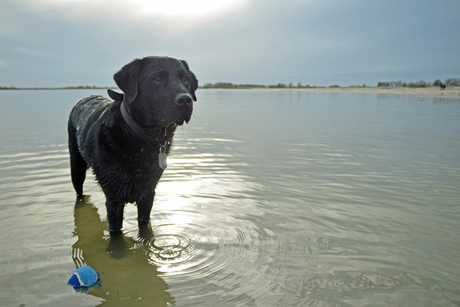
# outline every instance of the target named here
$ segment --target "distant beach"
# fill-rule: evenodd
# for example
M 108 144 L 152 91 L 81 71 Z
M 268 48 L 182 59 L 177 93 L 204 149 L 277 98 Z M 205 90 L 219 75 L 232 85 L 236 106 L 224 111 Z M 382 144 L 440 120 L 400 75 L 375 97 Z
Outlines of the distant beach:
M 249 86 L 245 88 L 239 87 L 236 89 L 271 90 L 294 91 L 330 92 L 346 93 L 365 94 L 376 94 L 397 95 L 401 95 L 425 97 L 435 97 L 456 98 L 460 101 L 460 86 L 455 86 L 449 87 L 444 90 L 440 90 L 440 88 L 435 86 L 425 87 L 416 87 L 418 88 L 410 87 L 359 87 L 355 86 L 347 87 L 338 87 L 334 86 L 330 87 L 290 87 L 280 88 L 252 87 Z M 235 88 L 228 88 L 229 91 Z M 209 89 L 205 87 L 199 89 Z
M 320 88 L 286 88 L 285 90 L 317 91 L 328 92 L 352 93 L 375 94 L 402 95 L 416 96 L 425 97 L 439 97 L 458 98 L 460 101 L 460 87 L 450 87 L 445 89 L 441 91 L 439 87 L 429 87 L 421 88 L 401 87 L 390 88 L 376 87 L 330 87 Z
M 403 95 L 425 97 L 435 97 L 456 98 L 460 101 L 460 86 L 454 86 L 448 87 L 444 90 L 440 90 L 440 88 L 436 86 L 422 87 L 370 87 L 366 86 L 360 87 L 361 86 L 340 87 L 336 86 L 324 87 L 297 87 L 269 88 L 265 86 L 253 86 L 250 85 L 246 86 L 239 86 L 235 88 L 223 88 L 228 90 L 237 89 L 248 89 L 257 90 L 261 89 L 268 90 L 299 91 L 335 92 L 342 93 L 371 94 Z M 76 90 L 107 89 L 111 88 L 117 90 L 117 87 L 107 87 L 85 86 L 76 86 L 74 87 L 48 88 L 27 88 L 5 87 L 0 87 L 0 90 Z M 200 89 L 212 89 L 207 87 L 200 87 Z

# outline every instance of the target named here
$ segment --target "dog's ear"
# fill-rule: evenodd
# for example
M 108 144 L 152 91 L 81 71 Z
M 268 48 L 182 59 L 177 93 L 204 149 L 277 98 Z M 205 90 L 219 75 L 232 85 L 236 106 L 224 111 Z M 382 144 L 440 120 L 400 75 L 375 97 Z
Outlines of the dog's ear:
M 129 63 L 124 66 L 114 75 L 114 79 L 119 88 L 124 92 L 127 99 L 128 103 L 131 103 L 136 97 L 138 93 L 138 81 L 139 73 L 142 61 L 141 59 L 136 59 Z
M 191 74 L 192 78 L 191 82 L 192 88 L 192 92 L 191 92 L 193 100 L 196 101 L 197 101 L 197 99 L 195 95 L 195 91 L 197 90 L 198 86 L 198 81 L 196 77 L 192 71 L 189 68 L 188 64 L 184 60 L 180 60 L 181 62 L 189 73 Z
M 194 74 L 194 73 L 190 71 L 191 74 L 193 79 L 192 82 L 192 97 L 194 101 L 198 101 L 197 100 L 195 93 L 196 89 L 197 91 L 198 85 L 198 80 Z
M 107 90 L 109 97 L 110 97 L 116 101 L 123 101 L 124 97 L 124 94 L 122 94 L 112 90 L 113 89 L 109 89 Z

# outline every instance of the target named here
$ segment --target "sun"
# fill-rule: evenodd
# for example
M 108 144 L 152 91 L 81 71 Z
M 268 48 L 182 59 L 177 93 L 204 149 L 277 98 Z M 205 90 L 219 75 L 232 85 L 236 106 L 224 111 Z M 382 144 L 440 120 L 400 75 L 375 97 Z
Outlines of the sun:
M 247 1 L 243 0 L 169 0 L 134 0 L 133 2 L 140 6 L 139 9 L 145 14 L 153 13 L 171 16 L 184 15 L 207 15 L 221 12 L 233 9 L 238 7 Z

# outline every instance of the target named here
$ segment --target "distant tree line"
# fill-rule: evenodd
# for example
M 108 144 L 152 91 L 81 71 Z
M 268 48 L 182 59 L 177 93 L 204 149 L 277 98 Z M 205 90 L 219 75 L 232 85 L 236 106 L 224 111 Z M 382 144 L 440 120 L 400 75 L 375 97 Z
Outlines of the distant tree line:
M 303 86 L 300 81 L 297 85 L 298 86 L 294 86 L 294 84 L 292 82 L 288 84 L 280 83 L 279 83 L 275 85 L 268 85 L 268 88 L 308 88 L 311 86 L 307 85 Z
M 203 88 L 212 88 L 227 89 L 246 88 L 266 88 L 266 86 L 265 85 L 247 84 L 236 84 L 225 82 L 218 82 L 213 84 L 211 83 L 207 83 L 203 85 Z
M 382 82 L 378 82 L 378 87 L 388 87 L 392 88 L 397 87 L 409 87 L 416 88 L 429 87 L 433 86 L 438 87 L 442 85 L 443 84 L 447 86 L 460 86 L 460 79 L 452 78 L 450 78 L 446 80 L 445 79 L 444 83 L 440 80 L 439 79 L 435 81 L 432 83 L 423 81 L 423 80 L 416 82 L 408 82 L 410 83 L 400 81 Z
M 225 82 L 218 82 L 213 84 L 211 83 L 207 83 L 202 86 L 204 88 L 209 88 L 230 89 L 234 89 L 257 88 L 317 88 L 317 86 L 303 85 L 302 85 L 300 81 L 295 87 L 292 82 L 288 84 L 283 83 L 279 83 L 275 85 L 269 85 L 245 84 L 236 84 Z M 340 87 L 337 85 L 332 85 L 328 87 Z M 321 88 L 325 88 L 323 87 L 318 87 Z
M 282 83 L 279 83 L 275 85 L 269 85 L 266 87 L 271 88 L 325 88 L 325 86 L 307 85 L 309 84 L 303 85 L 302 85 L 300 81 L 295 87 L 293 84 L 293 83 L 286 84 Z M 363 86 L 358 85 L 354 86 L 354 85 L 349 87 L 357 88 L 356 87 L 360 88 L 362 87 L 366 87 L 366 84 L 361 85 Z M 340 88 L 340 86 L 338 85 L 330 85 L 329 88 Z
M 203 88 L 218 88 L 225 89 L 248 88 L 314 88 L 326 88 L 323 86 L 311 86 L 307 84 L 303 85 L 299 81 L 296 86 L 292 82 L 287 84 L 285 83 L 280 83 L 273 85 L 269 85 L 239 84 L 235 84 L 227 82 L 218 82 L 213 84 L 211 83 L 207 83 L 203 85 Z M 378 87 L 390 87 L 388 88 L 404 87 L 421 88 L 434 86 L 437 87 L 441 86 L 443 84 L 447 86 L 460 86 L 460 79 L 453 78 L 449 78 L 443 82 L 438 79 L 432 83 L 428 82 L 422 80 L 417 82 L 394 81 L 388 82 L 378 82 Z M 355 88 L 359 88 L 366 87 L 366 83 L 362 85 L 354 85 L 348 87 Z M 339 85 L 330 85 L 329 88 L 339 88 Z
M 237 88 L 237 85 L 230 83 L 220 82 L 212 84 L 213 83 L 207 83 L 203 85 L 203 88 Z

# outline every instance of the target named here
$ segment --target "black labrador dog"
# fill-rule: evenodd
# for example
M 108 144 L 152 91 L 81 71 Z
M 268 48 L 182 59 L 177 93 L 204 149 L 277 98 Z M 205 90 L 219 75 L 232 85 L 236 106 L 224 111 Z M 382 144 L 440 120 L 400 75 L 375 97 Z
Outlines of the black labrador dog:
M 149 221 L 155 193 L 155 188 L 166 166 L 166 158 L 171 146 L 174 133 L 177 126 L 190 122 L 198 81 L 186 62 L 169 57 L 151 57 L 133 60 L 114 75 L 114 80 L 124 94 L 109 90 L 109 95 L 114 101 L 101 96 L 90 96 L 79 101 L 70 113 L 68 127 L 72 182 L 79 199 L 83 198 L 83 185 L 87 169 L 91 167 L 106 197 L 106 205 L 110 232 L 116 232 L 122 230 L 123 210 L 126 203 L 136 203 L 138 210 L 138 222 L 143 223 Z

